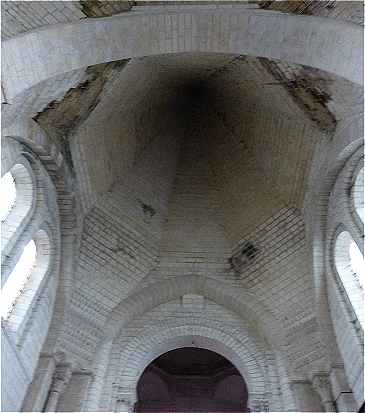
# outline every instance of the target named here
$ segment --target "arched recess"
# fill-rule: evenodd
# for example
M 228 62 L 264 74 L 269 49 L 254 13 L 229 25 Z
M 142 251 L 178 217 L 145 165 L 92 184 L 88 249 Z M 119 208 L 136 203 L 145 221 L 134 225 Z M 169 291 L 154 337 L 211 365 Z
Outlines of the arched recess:
M 364 160 L 362 159 L 359 163 L 354 172 L 354 178 L 352 187 L 351 202 L 351 206 L 353 210 L 354 219 L 357 225 L 362 229 L 364 225 Z
M 163 12 L 159 11 L 140 13 L 132 12 L 110 17 L 97 19 L 88 19 L 75 23 L 55 25 L 41 30 L 36 30 L 3 42 L 3 89 L 9 103 L 18 95 L 36 84 L 54 76 L 84 67 L 106 62 L 150 55 L 198 51 L 203 52 L 232 53 L 271 58 L 297 63 L 325 70 L 346 78 L 356 83 L 362 84 L 362 54 L 353 52 L 363 47 L 362 27 L 332 19 L 308 16 L 297 16 L 278 13 L 252 11 L 236 8 L 203 9 L 197 6 L 190 10 Z M 337 54 L 340 47 L 341 55 Z
M 263 341 L 270 344 L 273 348 L 279 348 L 286 343 L 284 332 L 285 330 L 281 322 L 254 294 L 233 288 L 225 283 L 209 277 L 190 275 L 176 278 L 170 280 L 158 282 L 144 288 L 122 301 L 112 312 L 104 332 L 105 341 L 112 339 L 118 336 L 123 326 L 136 317 L 163 303 L 176 299 L 186 294 L 199 294 L 237 314 L 250 325 L 258 329 L 259 333 Z
M 330 140 L 318 143 L 312 164 L 308 189 L 306 196 L 304 213 L 306 225 L 306 235 L 310 246 L 315 289 L 316 309 L 322 337 L 327 346 L 331 366 L 340 365 L 343 377 L 347 377 L 349 387 L 343 387 L 343 392 L 351 389 L 359 394 L 355 388 L 357 384 L 354 376 L 358 376 L 359 362 L 356 366 L 348 359 L 359 355 L 358 339 L 354 333 L 353 326 L 345 308 L 344 300 L 341 296 L 339 286 L 335 279 L 333 258 L 334 236 L 339 225 L 343 223 L 361 249 L 362 237 L 358 226 L 354 225 L 353 214 L 350 197 L 351 193 L 352 175 L 363 153 L 363 135 L 364 131 L 363 114 L 359 114 L 339 122 L 335 134 Z M 345 350 L 344 344 L 345 337 L 351 347 L 352 351 Z M 318 176 L 324 177 L 319 181 Z M 333 396 L 339 397 L 340 393 Z
M 358 169 L 359 163 L 363 164 L 363 147 L 355 147 L 352 151 L 348 150 L 343 166 L 335 177 L 330 193 L 327 212 L 327 221 L 325 231 L 325 253 L 326 291 L 328 297 L 330 314 L 338 348 L 340 355 L 339 360 L 343 363 L 348 384 L 359 407 L 363 400 L 363 293 L 361 285 L 361 275 L 357 274 L 356 263 L 352 261 L 350 247 L 353 242 L 361 258 L 364 246 L 363 241 L 364 232 L 362 225 L 358 225 L 355 219 L 352 194 L 353 185 Z
M 6 257 L 10 252 L 19 236 L 23 231 L 35 211 L 37 191 L 36 190 L 36 178 L 32 167 L 26 157 L 21 154 L 14 159 L 2 159 L 3 165 L 6 171 L 10 173 L 15 182 L 16 196 L 14 205 L 1 225 L 1 247 L 2 257 Z M 1 285 L 6 281 L 8 274 L 3 274 Z M 6 140 L 2 146 L 7 146 Z M 15 151 L 19 148 L 12 148 L 11 150 Z
M 308 241 L 312 251 L 313 270 L 315 290 L 317 301 L 321 296 L 321 288 L 325 272 L 325 242 L 328 210 L 330 195 L 332 189 L 340 172 L 344 167 L 347 161 L 364 143 L 364 122 L 363 113 L 360 113 L 355 116 L 339 123 L 334 137 L 329 141 L 325 141 L 318 145 L 315 152 L 308 184 L 308 190 L 306 194 L 304 215 L 306 226 L 306 232 Z M 317 176 L 322 176 L 323 178 L 319 180 Z
M 186 294 L 198 294 L 234 313 L 248 329 L 255 331 L 255 336 L 262 346 L 272 352 L 282 349 L 285 344 L 285 330 L 281 323 L 272 313 L 265 309 L 265 305 L 257 300 L 252 294 L 232 288 L 223 283 L 216 280 L 200 276 L 186 276 L 156 283 L 142 289 L 123 301 L 112 313 L 103 335 L 104 339 L 100 343 L 94 359 L 94 377 L 88 391 L 87 401 L 85 405 L 85 411 L 94 411 L 98 409 L 103 386 L 107 372 L 108 364 L 112 353 L 115 340 L 121 333 L 123 328 L 127 328 L 132 321 L 145 313 L 150 312 L 156 307 L 179 298 Z M 287 361 L 283 359 L 284 369 L 287 369 Z
M 63 246 L 73 243 L 75 226 L 67 223 L 69 219 L 74 220 L 72 193 L 68 191 L 69 174 L 59 150 L 49 140 L 42 130 L 31 119 L 11 125 L 13 127 L 4 129 L 2 135 L 2 154 L 6 159 L 6 165 L 11 167 L 19 155 L 27 161 L 35 172 L 34 186 L 39 192 L 34 206 L 35 210 L 26 224 L 26 229 L 16 241 L 15 250 L 21 250 L 22 245 L 33 238 L 40 254 L 31 282 L 27 286 L 27 290 L 21 300 L 19 307 L 14 310 L 14 316 L 11 325 L 2 325 L 2 335 L 4 350 L 10 355 L 4 368 L 7 376 L 7 382 L 3 390 L 2 406 L 4 410 L 19 411 L 23 399 L 33 379 L 37 373 L 37 363 L 42 350 L 51 353 L 54 348 L 53 344 L 63 323 L 57 323 L 57 328 L 49 335 L 51 322 L 61 318 L 65 302 L 63 294 L 63 279 L 71 275 L 72 262 L 64 264 L 66 253 L 61 254 L 61 237 Z M 46 349 L 45 344 L 51 335 L 54 340 Z M 67 248 L 68 257 L 71 253 L 72 248 Z M 60 265 L 63 265 L 63 270 L 59 272 Z M 70 280 L 67 284 L 71 289 Z
M 137 384 L 143 372 L 150 363 L 159 356 L 169 351 L 180 348 L 191 346 L 193 341 L 195 347 L 207 349 L 222 355 L 234 365 L 247 383 L 248 391 L 250 401 L 250 396 L 255 399 L 266 400 L 266 393 L 270 392 L 267 386 L 267 379 L 264 375 L 263 367 L 255 358 L 263 355 L 249 353 L 242 343 L 234 335 L 230 335 L 220 330 L 218 340 L 216 330 L 209 327 L 187 323 L 187 326 L 174 327 L 168 328 L 153 335 L 149 331 L 137 340 L 133 340 L 125 351 L 125 361 L 118 382 L 118 390 L 122 392 L 120 395 L 116 394 L 119 399 L 122 393 L 125 397 L 129 397 L 131 402 L 137 401 Z M 145 351 L 133 351 L 132 344 L 137 349 L 142 349 Z
M 47 226 L 44 226 L 35 233 L 33 238 L 37 251 L 35 264 L 28 279 L 23 288 L 23 292 L 19 297 L 7 322 L 8 327 L 16 333 L 17 341 L 17 345 L 21 345 L 24 338 L 24 331 L 25 327 L 30 328 L 31 320 L 37 317 L 39 310 L 37 307 L 37 300 L 41 294 L 44 286 L 50 273 L 54 268 L 53 263 L 57 255 L 56 247 L 57 243 L 52 239 L 52 233 Z
M 339 123 L 334 137 L 317 145 L 312 164 L 305 201 L 304 214 L 307 241 L 311 251 L 310 256 L 312 263 L 318 320 L 321 326 L 322 337 L 327 344 L 327 348 L 330 349 L 329 356 L 333 358 L 331 362 L 336 363 L 339 355 L 337 346 L 332 344 L 336 342 L 327 298 L 326 275 L 326 239 L 330 194 L 339 174 L 352 154 L 359 150 L 363 144 L 364 125 L 362 113 Z M 318 176 L 324 177 L 319 181 Z
M 73 178 L 68 166 L 58 146 L 52 142 L 38 124 L 31 119 L 23 119 L 4 128 L 2 132 L 2 138 L 3 148 L 2 155 L 4 155 L 5 141 L 9 142 L 13 145 L 21 146 L 37 155 L 43 166 L 47 171 L 55 186 L 57 196 L 53 198 L 54 208 L 56 211 L 56 204 L 62 205 L 59 212 L 62 242 L 63 245 L 72 245 L 76 242 L 75 229 L 77 226 L 77 218 L 75 213 L 74 190 Z M 71 293 L 74 268 L 75 252 L 78 248 L 66 248 L 63 252 L 57 265 L 62 265 L 63 270 L 59 272 L 59 277 L 54 278 L 57 283 L 57 292 L 55 310 L 53 315 L 54 321 L 54 332 L 47 337 L 47 351 L 51 352 L 54 347 L 58 336 L 58 332 L 62 329 L 62 321 Z M 6 162 L 2 162 L 3 167 Z
M 345 290 L 351 305 L 359 321 L 360 325 L 364 325 L 363 310 L 364 304 L 363 300 L 362 283 L 361 275 L 356 273 L 352 266 L 350 249 L 352 242 L 354 242 L 350 234 L 346 231 L 345 227 L 340 226 L 335 233 L 333 240 L 332 251 L 334 264 L 333 271 L 336 271 L 341 281 L 342 286 Z M 356 243 L 353 244 L 357 247 Z

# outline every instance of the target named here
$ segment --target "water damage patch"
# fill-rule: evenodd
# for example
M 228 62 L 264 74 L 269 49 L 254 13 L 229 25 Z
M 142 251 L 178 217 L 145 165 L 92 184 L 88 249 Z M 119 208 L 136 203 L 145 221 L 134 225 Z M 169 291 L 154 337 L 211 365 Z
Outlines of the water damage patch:
M 85 72 L 84 78 L 76 87 L 69 89 L 60 101 L 52 101 L 40 112 L 33 118 L 45 131 L 55 143 L 59 145 L 70 167 L 72 167 L 71 155 L 68 141 L 71 132 L 75 131 L 82 122 L 86 119 L 99 103 L 101 94 L 107 82 L 112 79 L 115 75 L 119 74 L 129 60 L 127 60 L 105 63 L 88 67 Z
M 361 1 L 339 1 L 329 0 L 310 1 L 306 0 L 290 1 L 285 0 L 281 1 L 273 0 L 275 1 L 258 1 L 257 3 L 260 8 L 270 10 L 301 15 L 310 15 L 335 18 L 336 19 L 343 20 L 362 25 L 364 22 L 364 3 Z
M 101 0 L 103 1 L 97 0 L 80 0 L 81 8 L 82 12 L 88 17 L 94 18 L 97 17 L 105 17 L 124 12 L 130 11 L 136 3 L 135 1 L 119 1 L 113 0 L 115 1 Z
M 284 87 L 294 101 L 307 115 L 312 121 L 316 123 L 321 130 L 325 132 L 334 132 L 337 122 L 334 114 L 328 109 L 328 104 L 331 100 L 330 90 L 328 86 L 334 81 L 329 74 L 323 72 L 313 68 L 306 67 L 273 61 L 263 58 L 258 58 L 261 64 L 277 81 L 277 83 L 272 83 Z
M 261 8 L 266 9 L 280 11 L 286 13 L 300 14 L 307 15 L 317 15 L 322 13 L 322 9 L 334 9 L 336 1 L 327 1 L 323 0 L 319 1 L 273 1 L 259 1 L 258 3 Z
M 152 206 L 145 203 L 139 199 L 137 199 L 137 201 L 140 205 L 142 209 L 143 213 L 151 218 L 156 214 L 156 212 L 154 208 Z
M 259 249 L 250 241 L 246 239 L 240 247 L 238 251 L 234 254 L 232 256 L 229 260 L 231 267 L 235 272 L 238 276 L 246 266 L 253 262 L 259 253 Z

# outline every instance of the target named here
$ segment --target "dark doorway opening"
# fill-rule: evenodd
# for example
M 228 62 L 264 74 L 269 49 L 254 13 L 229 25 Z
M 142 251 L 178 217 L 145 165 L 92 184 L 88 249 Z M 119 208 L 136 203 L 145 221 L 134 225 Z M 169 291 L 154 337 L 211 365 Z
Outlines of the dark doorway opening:
M 222 356 L 212 351 L 200 348 L 186 347 L 167 352 L 156 359 L 147 367 L 140 378 L 137 387 L 138 402 L 135 407 L 135 412 L 246 412 L 248 395 L 245 381 L 233 364 Z

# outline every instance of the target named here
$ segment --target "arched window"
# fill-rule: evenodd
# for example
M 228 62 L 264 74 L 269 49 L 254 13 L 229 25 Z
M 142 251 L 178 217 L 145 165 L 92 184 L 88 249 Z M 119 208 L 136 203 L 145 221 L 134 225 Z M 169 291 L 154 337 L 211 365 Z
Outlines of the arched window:
M 355 241 L 353 240 L 352 240 L 349 247 L 350 263 L 353 274 L 359 285 L 362 290 L 363 290 L 364 286 L 364 279 L 365 273 L 364 258 Z
M 0 184 L 0 191 L 1 195 L 0 200 L 0 212 L 1 222 L 4 222 L 8 216 L 10 212 L 14 206 L 16 198 L 16 188 L 14 178 L 11 172 L 7 172 L 1 179 Z
M 17 237 L 17 233 L 22 230 L 22 226 L 31 209 L 34 204 L 35 198 L 33 189 L 34 187 L 31 175 L 27 168 L 29 163 L 24 159 L 24 163 L 17 163 L 1 178 L 0 189 L 1 199 L 0 204 L 1 226 L 1 251 L 8 255 L 7 247 L 10 249 L 9 242 L 13 237 Z
M 363 166 L 358 172 L 356 177 L 355 180 L 353 188 L 353 198 L 355 210 L 357 214 L 360 218 L 363 223 L 364 223 L 364 171 Z
M 51 247 L 49 238 L 47 232 L 42 229 L 37 232 L 34 237 L 25 247 L 19 259 L 3 287 L 1 291 L 1 317 L 10 321 L 13 330 L 17 330 L 20 325 L 25 321 L 26 314 L 37 296 L 43 280 L 50 266 Z
M 335 263 L 337 272 L 355 313 L 362 327 L 364 327 L 364 311 L 363 307 L 364 303 L 363 293 L 364 277 L 364 258 L 359 249 L 356 243 L 352 238 L 349 232 L 343 230 L 337 237 L 335 247 Z
M 4 319 L 8 317 L 16 301 L 30 277 L 35 266 L 37 255 L 37 249 L 34 240 L 31 240 L 25 247 L 18 261 L 4 285 L 1 291 L 1 302 L 0 306 L 1 310 L 1 315 Z

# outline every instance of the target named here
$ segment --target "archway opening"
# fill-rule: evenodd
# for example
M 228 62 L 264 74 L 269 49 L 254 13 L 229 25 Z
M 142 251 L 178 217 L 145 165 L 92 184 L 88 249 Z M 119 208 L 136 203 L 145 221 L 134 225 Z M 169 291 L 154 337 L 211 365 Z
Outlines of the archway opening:
M 137 386 L 137 392 L 138 400 L 135 407 L 136 412 L 220 412 L 247 412 L 248 391 L 245 381 L 239 372 L 231 362 L 219 354 L 209 350 L 195 347 L 183 347 L 163 354 L 150 363 L 141 376 Z

